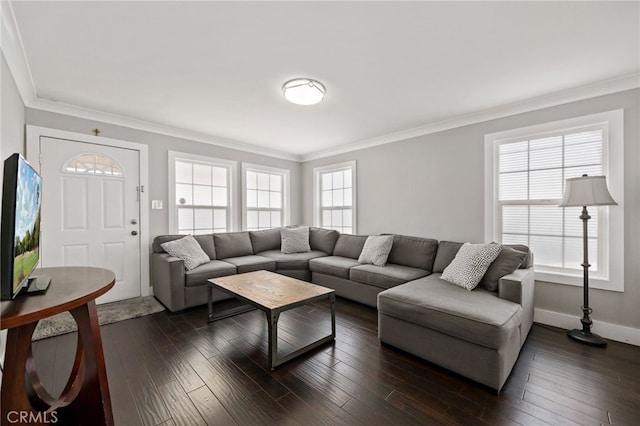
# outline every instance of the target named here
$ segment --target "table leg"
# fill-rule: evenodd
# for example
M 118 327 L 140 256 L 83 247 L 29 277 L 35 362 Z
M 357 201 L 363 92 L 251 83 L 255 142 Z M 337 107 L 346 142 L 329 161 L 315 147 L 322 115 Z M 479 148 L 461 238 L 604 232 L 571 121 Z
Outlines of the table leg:
M 268 325 L 268 364 L 272 371 L 274 370 L 278 360 L 278 348 L 277 344 L 278 336 L 278 322 L 280 313 L 275 311 L 271 311 L 266 313 Z
M 336 302 L 335 293 L 331 293 L 329 296 L 331 312 L 331 321 L 332 331 L 331 336 L 334 340 L 336 336 L 336 327 L 335 314 Z
M 50 396 L 40 381 L 32 355 L 31 346 L 31 338 L 37 322 L 10 329 L 7 338 L 7 345 L 1 395 L 2 417 L 0 422 L 3 426 L 15 423 L 20 415 L 30 415 L 29 419 L 37 419 L 32 424 L 51 424 L 60 421 L 64 423 L 113 426 L 113 417 L 100 332 L 96 309 L 95 301 L 91 301 L 86 304 L 70 311 L 78 325 L 78 338 L 76 354 L 70 377 L 60 397 L 56 400 Z
M 70 391 L 77 385 L 82 387 L 75 398 L 65 407 L 61 407 L 59 410 L 63 416 L 67 414 L 80 424 L 105 425 L 113 425 L 114 423 L 107 377 L 102 343 L 95 301 L 93 300 L 86 304 L 70 311 L 78 325 L 78 345 L 82 345 L 82 350 L 76 355 L 82 358 L 81 374 L 77 378 L 81 383 L 72 384 L 73 376 L 65 389 Z M 65 396 L 63 392 L 61 399 Z
M 28 324 L 8 330 L 5 357 L 4 368 L 2 380 L 2 389 L 1 400 L 2 414 L 1 425 L 11 424 L 11 412 L 19 412 L 23 411 L 30 412 L 34 411 L 29 400 L 27 393 L 27 389 L 32 390 L 31 386 L 27 387 L 26 378 L 27 364 L 33 364 L 30 359 L 31 357 L 31 337 L 38 322 Z

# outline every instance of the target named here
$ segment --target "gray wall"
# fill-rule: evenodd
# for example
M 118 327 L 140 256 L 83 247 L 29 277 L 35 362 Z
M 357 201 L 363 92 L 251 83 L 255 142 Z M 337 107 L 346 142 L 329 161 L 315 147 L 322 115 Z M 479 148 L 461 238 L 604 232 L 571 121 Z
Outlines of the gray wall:
M 2 176 L 4 159 L 13 153 L 18 152 L 24 155 L 24 142 L 25 106 L 9 68 L 2 53 L 1 66 L 1 113 L 0 124 L 1 128 L 0 133 L 0 176 Z
M 26 108 L 26 124 L 34 125 L 86 134 L 90 134 L 95 127 L 101 130 L 100 136 L 139 143 L 148 145 L 149 153 L 149 200 L 163 200 L 163 210 L 150 210 L 150 237 L 168 233 L 168 208 L 169 204 L 168 195 L 168 151 L 170 150 L 268 166 L 290 170 L 291 214 L 291 224 L 297 224 L 301 222 L 301 165 L 297 162 L 279 159 L 194 141 L 103 123 L 65 115 Z M 238 164 L 238 188 L 241 181 L 241 164 Z M 242 197 L 238 193 L 239 201 Z
M 0 99 L 0 111 L 0 176 L 3 176 L 3 166 L 5 158 L 16 152 L 24 154 L 24 138 L 25 106 L 18 90 L 17 86 L 9 69 L 3 54 L 0 54 L 1 58 L 1 67 L 0 74 L 1 78 Z M 0 364 L 4 365 L 5 350 L 6 342 L 6 330 L 0 331 Z M 0 185 L 0 192 L 3 190 Z
M 484 240 L 484 134 L 491 133 L 611 110 L 624 108 L 625 137 L 624 141 L 625 169 L 624 207 L 625 223 L 625 293 L 597 290 L 591 290 L 590 304 L 594 309 L 593 319 L 633 327 L 640 327 L 640 186 L 640 108 L 640 90 L 636 89 L 472 125 L 308 162 L 303 164 L 303 223 L 313 223 L 313 167 L 353 160 L 357 161 L 357 218 L 358 234 L 371 234 L 388 232 L 422 236 L 448 240 L 480 242 Z M 578 316 L 582 299 L 582 288 L 539 282 L 536 286 L 536 308 Z

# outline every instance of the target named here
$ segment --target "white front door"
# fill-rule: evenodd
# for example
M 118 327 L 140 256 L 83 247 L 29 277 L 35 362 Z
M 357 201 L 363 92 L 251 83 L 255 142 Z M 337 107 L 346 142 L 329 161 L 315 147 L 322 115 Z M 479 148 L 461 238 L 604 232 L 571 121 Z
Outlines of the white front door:
M 42 267 L 65 266 L 89 266 L 102 267 L 113 271 L 116 276 L 116 285 L 108 292 L 96 300 L 98 304 L 140 296 L 140 252 L 139 151 L 56 138 L 40 137 L 40 160 L 43 189 L 41 236 L 41 263 Z

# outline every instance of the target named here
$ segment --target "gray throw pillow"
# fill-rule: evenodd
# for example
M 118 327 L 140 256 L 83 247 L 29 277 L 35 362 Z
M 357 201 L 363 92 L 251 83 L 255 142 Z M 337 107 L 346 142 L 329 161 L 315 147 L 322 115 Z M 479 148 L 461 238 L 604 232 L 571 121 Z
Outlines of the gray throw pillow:
M 480 283 L 481 286 L 490 291 L 498 291 L 498 282 L 500 278 L 513 272 L 518 269 L 527 256 L 527 253 L 506 246 L 502 246 L 502 249 L 496 259 L 490 265 Z
M 441 278 L 470 291 L 476 287 L 486 272 L 489 266 L 498 256 L 502 248 L 499 244 L 478 244 L 464 243 L 451 263 L 445 269 L 442 274 Z
M 386 263 L 393 244 L 394 237 L 390 234 L 385 236 L 369 236 L 365 242 L 361 253 L 358 259 L 358 263 L 368 264 L 372 264 L 376 266 L 384 266 Z
M 211 260 L 209 257 L 203 250 L 195 238 L 191 234 L 179 239 L 163 243 L 161 246 L 164 250 L 172 256 L 182 259 L 187 270 L 191 270 L 202 264 L 207 263 Z
M 309 240 L 309 227 L 302 226 L 300 227 L 287 227 L 281 229 L 281 251 L 286 254 L 307 252 L 311 251 Z

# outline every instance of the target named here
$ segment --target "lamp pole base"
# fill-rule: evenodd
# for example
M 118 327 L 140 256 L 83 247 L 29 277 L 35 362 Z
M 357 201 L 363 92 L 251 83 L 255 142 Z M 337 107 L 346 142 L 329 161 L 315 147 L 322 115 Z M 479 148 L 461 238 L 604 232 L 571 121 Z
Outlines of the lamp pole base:
M 589 345 L 594 346 L 604 347 L 608 344 L 603 338 L 596 334 L 588 332 L 581 330 L 575 329 L 568 332 L 568 337 L 578 342 Z

